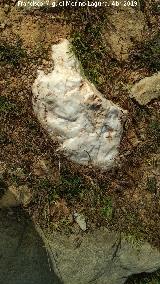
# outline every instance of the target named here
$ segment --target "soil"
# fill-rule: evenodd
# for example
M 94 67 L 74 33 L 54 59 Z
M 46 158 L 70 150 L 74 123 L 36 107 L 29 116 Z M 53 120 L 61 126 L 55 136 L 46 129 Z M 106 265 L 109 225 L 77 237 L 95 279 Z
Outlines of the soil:
M 124 131 L 120 149 L 120 161 L 114 169 L 104 172 L 91 166 L 83 167 L 70 162 L 60 153 L 56 151 L 57 143 L 51 140 L 34 115 L 32 105 L 32 85 L 37 75 L 37 69 L 42 69 L 48 72 L 53 66 L 51 59 L 51 45 L 58 42 L 62 38 L 70 38 L 74 31 L 80 27 L 77 10 L 61 9 L 39 9 L 27 11 L 16 7 L 13 0 L 7 6 L 3 4 L 0 12 L 3 17 L 3 25 L 1 25 L 1 43 L 0 47 L 1 57 L 0 117 L 1 129 L 0 135 L 1 157 L 1 162 L 5 163 L 7 169 L 3 173 L 1 178 L 6 185 L 16 184 L 20 185 L 27 184 L 32 190 L 32 203 L 23 209 L 38 223 L 47 228 L 55 228 L 59 230 L 64 230 L 68 233 L 77 229 L 73 216 L 73 212 L 83 213 L 86 217 L 88 231 L 103 225 L 112 230 L 117 230 L 135 238 L 143 238 L 158 247 L 160 246 L 160 225 L 159 221 L 160 207 L 160 197 L 158 168 L 159 164 L 158 141 L 159 130 L 158 121 L 158 112 L 159 104 L 156 100 L 143 107 L 128 97 L 129 93 L 127 87 L 144 77 L 155 72 L 144 64 L 140 65 L 133 51 L 127 62 L 118 62 L 115 68 L 111 66 L 109 71 L 113 71 L 112 81 L 103 81 L 98 87 L 101 92 L 128 111 L 128 116 L 124 126 Z M 158 21 L 158 13 L 150 13 L 144 9 L 143 13 L 149 23 L 149 31 L 152 38 L 157 33 Z M 46 161 L 47 170 L 43 170 L 43 166 L 37 173 L 36 166 L 39 160 Z M 15 173 L 17 168 L 21 168 L 24 174 L 20 177 Z M 90 9 L 88 13 L 95 13 L 95 9 Z

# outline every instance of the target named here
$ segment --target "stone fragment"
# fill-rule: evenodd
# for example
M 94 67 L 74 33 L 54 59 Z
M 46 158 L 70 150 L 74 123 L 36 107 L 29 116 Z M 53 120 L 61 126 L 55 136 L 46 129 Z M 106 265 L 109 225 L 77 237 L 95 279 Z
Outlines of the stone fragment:
M 44 159 L 38 159 L 38 161 L 35 161 L 33 167 L 33 171 L 35 175 L 41 177 L 45 177 L 48 172 L 47 161 Z
M 112 10 L 110 14 L 111 15 L 107 15 L 107 23 L 104 27 L 103 38 L 104 45 L 105 44 L 113 54 L 116 59 L 121 61 L 126 60 L 128 59 L 130 52 L 134 47 L 135 42 L 142 42 L 144 39 L 144 34 L 145 34 L 147 30 L 147 26 L 145 18 L 142 12 L 132 8 L 132 7 L 122 7 L 115 9 Z
M 31 200 L 32 195 L 30 190 L 27 185 L 24 185 L 17 187 L 13 185 L 8 188 L 8 189 L 4 194 L 0 200 L 0 208 L 15 207 L 21 204 L 24 206 L 27 206 Z
M 4 210 L 0 210 L 0 254 L 1 258 L 0 267 L 0 283 L 3 284 L 46 284 L 60 284 L 61 282 L 51 268 L 50 261 L 43 242 L 36 230 L 34 224 L 27 215 L 21 210 Z
M 54 167 L 53 163 L 52 163 L 48 160 L 44 158 L 37 156 L 33 164 L 33 173 L 40 178 L 48 178 L 51 182 L 58 183 L 60 182 L 60 174 L 59 169 L 56 168 L 58 167 Z
M 158 98 L 160 95 L 160 72 L 159 72 L 149 77 L 147 77 L 141 80 L 133 86 L 131 90 L 130 97 L 135 99 L 140 105 L 144 105 L 148 104 L 151 100 Z
M 129 141 L 132 145 L 133 147 L 137 147 L 140 142 L 141 142 L 138 138 L 136 133 L 133 129 L 129 129 L 128 134 L 127 132 L 128 135 L 127 136 Z
M 87 228 L 85 218 L 83 214 L 75 213 L 74 212 L 74 216 L 75 220 L 81 229 L 81 230 L 86 231 Z
M 73 53 L 70 50 L 70 45 L 68 40 L 64 40 L 57 44 L 52 46 L 52 55 L 54 62 L 54 70 L 50 73 L 46 75 L 43 71 L 38 71 L 38 76 L 33 85 L 33 105 L 34 111 L 43 127 L 47 130 L 53 140 L 57 140 L 59 143 L 59 150 L 60 150 L 73 161 L 85 165 L 91 164 L 95 166 L 107 169 L 113 166 L 118 156 L 118 149 L 120 142 L 123 129 L 122 124 L 122 120 L 125 116 L 126 112 L 119 107 L 103 97 L 93 85 L 81 74 L 79 64 Z
M 0 200 L 0 206 L 1 210 L 3 208 L 15 207 L 19 205 L 19 203 L 16 198 L 14 194 L 7 190 Z
M 105 228 L 101 228 L 93 231 L 86 232 L 79 239 L 80 240 L 75 247 L 75 242 L 73 241 L 73 237 L 78 239 L 79 236 L 75 235 L 71 237 L 65 233 L 52 231 L 51 233 L 44 232 L 43 238 L 52 260 L 54 268 L 58 264 L 57 275 L 62 277 L 64 284 L 85 284 L 89 283 L 102 284 L 124 284 L 129 276 L 144 272 L 152 272 L 160 268 L 160 253 L 158 249 L 156 249 L 146 242 L 138 242 L 140 241 L 124 237 L 115 232 L 110 232 Z

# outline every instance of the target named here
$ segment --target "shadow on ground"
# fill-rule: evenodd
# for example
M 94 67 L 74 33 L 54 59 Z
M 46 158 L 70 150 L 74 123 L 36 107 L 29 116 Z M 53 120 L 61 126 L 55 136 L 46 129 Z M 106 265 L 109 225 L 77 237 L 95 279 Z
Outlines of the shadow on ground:
M 62 283 L 58 278 L 50 262 L 49 257 L 45 249 L 45 247 L 41 238 L 36 231 L 34 226 L 32 222 L 24 214 L 20 209 L 13 211 L 0 211 L 0 280 L 1 284 L 55 284 L 60 284 Z

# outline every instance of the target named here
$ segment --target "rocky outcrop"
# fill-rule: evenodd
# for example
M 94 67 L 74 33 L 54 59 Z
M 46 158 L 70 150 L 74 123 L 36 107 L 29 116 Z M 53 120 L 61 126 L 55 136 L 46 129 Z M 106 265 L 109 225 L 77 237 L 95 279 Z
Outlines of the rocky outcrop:
M 118 154 L 118 147 L 120 143 L 122 132 L 122 119 L 124 116 L 125 111 L 110 101 L 105 99 L 91 83 L 81 74 L 79 64 L 74 56 L 70 51 L 70 43 L 66 40 L 63 41 L 52 47 L 52 55 L 54 62 L 54 70 L 47 75 L 43 71 L 39 71 L 38 76 L 33 86 L 33 103 L 34 111 L 43 126 L 54 140 L 56 139 L 60 144 L 59 150 L 63 151 L 71 160 L 84 165 L 92 164 L 95 166 L 107 169 L 114 165 Z
M 119 7 L 121 8 L 113 9 L 113 10 L 110 15 L 107 15 L 107 23 L 104 27 L 103 36 L 103 40 L 104 44 L 108 47 L 113 54 L 114 57 L 118 60 L 127 60 L 129 56 L 130 52 L 134 47 L 135 42 L 143 42 L 144 38 L 144 34 L 146 33 L 147 29 L 147 25 L 145 19 L 145 18 L 142 12 L 137 10 L 130 7 Z
M 0 283 L 3 284 L 60 284 L 61 282 L 56 275 L 51 267 L 50 261 L 41 238 L 35 229 L 33 224 L 19 209 L 18 212 L 9 211 L 9 212 L 4 211 L 0 211 Z
M 30 202 L 32 198 L 31 188 L 30 190 L 27 185 L 23 185 L 19 186 L 12 185 L 8 187 L 8 188 L 2 197 L 1 196 L 0 203 L 0 208 L 4 208 L 15 207 L 19 205 L 27 206 Z
M 158 73 L 151 76 L 152 77 L 147 77 L 141 80 L 133 86 L 131 90 L 130 97 L 135 99 L 140 105 L 145 105 L 147 104 L 154 99 L 160 97 L 160 72 L 158 72 Z
M 22 168 L 18 168 L 14 169 L 9 167 L 5 162 L 0 161 L 0 209 L 19 206 L 20 205 L 27 206 L 30 202 L 32 198 L 32 192 L 31 188 L 28 187 L 27 184 L 19 185 L 13 182 L 12 183 L 8 182 L 6 182 L 4 177 L 6 173 L 10 174 L 13 179 L 14 175 L 15 177 L 23 180 L 25 177 L 24 173 Z
M 25 216 L 23 212 L 14 210 L 15 211 L 0 211 L 0 251 L 1 255 L 0 270 L 0 274 L 1 284 L 45 284 L 43 283 L 52 284 L 85 284 L 89 283 L 100 284 L 124 284 L 128 277 L 131 275 L 144 272 L 152 272 L 160 268 L 160 253 L 157 249 L 153 248 L 147 243 L 132 242 L 117 233 L 108 231 L 107 229 L 103 228 L 88 232 L 83 233 L 77 232 L 66 234 L 61 232 L 50 230 L 49 232 L 45 230 L 42 231 L 39 227 L 35 227 L 29 218 Z
M 114 233 L 109 232 L 105 229 L 102 228 L 90 233 L 86 233 L 82 236 L 78 235 L 70 235 L 70 236 L 54 232 L 44 237 L 44 241 L 51 257 L 54 267 L 59 268 L 56 272 L 59 277 L 64 284 L 85 284 L 89 283 L 100 284 L 124 284 L 127 279 L 130 275 L 145 272 L 152 272 L 156 270 L 160 267 L 160 252 L 152 247 L 147 243 L 132 243 Z

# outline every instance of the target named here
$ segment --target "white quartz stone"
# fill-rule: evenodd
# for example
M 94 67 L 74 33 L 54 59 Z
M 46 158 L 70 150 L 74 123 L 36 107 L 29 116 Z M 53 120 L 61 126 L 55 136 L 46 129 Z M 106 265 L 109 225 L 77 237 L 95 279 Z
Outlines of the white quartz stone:
M 43 127 L 47 130 L 53 140 L 59 140 L 59 150 L 60 150 L 73 161 L 85 165 L 91 164 L 104 169 L 108 169 L 114 165 L 118 155 L 118 149 L 120 142 L 123 128 L 122 125 L 122 117 L 124 117 L 125 111 L 110 101 L 105 99 L 89 81 L 81 74 L 79 64 L 77 60 L 70 50 L 70 43 L 66 39 L 52 46 L 52 56 L 54 63 L 54 70 L 50 73 L 46 75 L 43 71 L 38 71 L 38 76 L 33 85 L 33 105 L 34 111 Z

